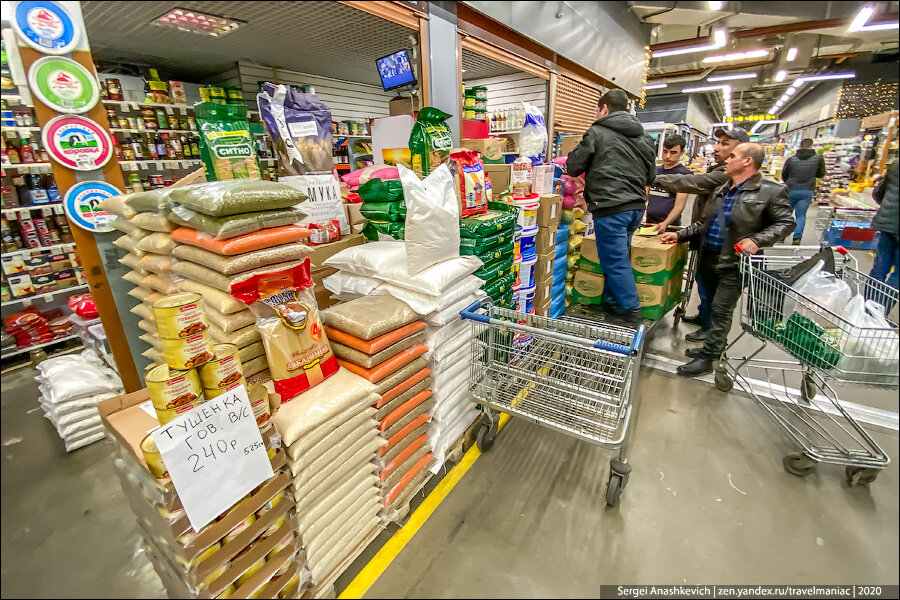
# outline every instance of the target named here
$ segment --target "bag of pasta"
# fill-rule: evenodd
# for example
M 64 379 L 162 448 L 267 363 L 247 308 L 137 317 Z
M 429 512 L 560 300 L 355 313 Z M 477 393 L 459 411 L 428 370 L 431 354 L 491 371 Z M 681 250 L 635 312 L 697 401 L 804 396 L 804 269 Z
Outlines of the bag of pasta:
M 282 403 L 289 401 L 337 372 L 339 367 L 331 349 L 319 317 L 310 270 L 310 262 L 308 258 L 298 265 L 278 271 L 260 273 L 232 285 L 231 295 L 249 306 L 256 318 L 256 327 L 261 335 L 276 393 L 280 394 Z
M 216 181 L 247 178 L 261 179 L 261 172 L 258 162 L 256 149 L 247 116 L 246 106 L 233 104 L 223 105 L 207 102 L 203 102 L 195 105 L 195 113 L 200 135 L 200 148 L 207 181 Z

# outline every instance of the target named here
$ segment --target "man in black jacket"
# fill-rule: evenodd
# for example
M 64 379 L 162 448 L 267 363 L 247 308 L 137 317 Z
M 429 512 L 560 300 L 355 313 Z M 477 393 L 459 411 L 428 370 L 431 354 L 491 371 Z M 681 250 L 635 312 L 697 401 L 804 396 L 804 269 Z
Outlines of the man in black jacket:
M 633 326 L 642 322 L 642 311 L 629 256 L 632 236 L 640 226 L 646 206 L 647 192 L 656 174 L 654 144 L 637 118 L 626 111 L 628 99 L 622 90 L 611 90 L 602 96 L 599 102 L 598 119 L 587 131 L 578 146 L 569 153 L 566 164 L 568 174 L 574 177 L 585 173 L 584 196 L 594 219 L 595 233 L 599 261 L 605 276 L 604 299 L 622 323 Z
M 671 192 L 697 194 L 692 211 L 692 222 L 698 221 L 702 218 L 706 204 L 714 191 L 730 179 L 724 172 L 726 159 L 739 144 L 749 142 L 749 135 L 744 128 L 735 127 L 731 129 L 718 128 L 714 133 L 718 140 L 714 148 L 714 158 L 717 162 L 706 174 L 690 175 L 657 175 L 653 185 Z M 701 280 L 697 278 L 697 290 L 700 301 L 697 315 L 684 318 L 684 322 L 699 325 L 700 329 L 685 336 L 685 340 L 691 342 L 704 342 L 711 325 L 711 313 L 712 295 L 705 289 Z M 695 241 L 690 249 L 697 251 L 699 247 Z
M 712 297 L 712 324 L 703 347 L 699 349 L 691 349 L 686 352 L 693 360 L 677 369 L 678 375 L 697 376 L 712 372 L 714 363 L 724 352 L 731 327 L 734 310 L 740 297 L 742 289 L 737 248 L 744 254 L 751 255 L 758 253 L 760 248 L 772 246 L 789 235 L 795 226 L 787 190 L 783 185 L 763 179 L 758 172 L 764 158 L 763 148 L 757 144 L 745 143 L 737 146 L 726 160 L 724 173 L 730 178 L 730 182 L 718 188 L 708 203 L 702 219 L 676 233 L 665 233 L 660 238 L 663 243 L 685 242 L 699 237 L 701 244 L 697 274 Z
M 782 180 L 788 188 L 791 206 L 794 211 L 797 226 L 793 233 L 793 245 L 800 245 L 805 226 L 807 213 L 815 194 L 816 180 L 825 176 L 826 170 L 824 159 L 813 150 L 813 139 L 806 138 L 801 141 L 800 148 L 795 155 L 787 159 L 782 170 Z

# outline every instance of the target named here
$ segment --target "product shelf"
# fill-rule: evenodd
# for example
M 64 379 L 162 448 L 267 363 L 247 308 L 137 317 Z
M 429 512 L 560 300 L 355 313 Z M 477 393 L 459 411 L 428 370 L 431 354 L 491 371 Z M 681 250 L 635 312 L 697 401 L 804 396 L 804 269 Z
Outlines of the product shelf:
M 0 99 L 9 101 L 17 104 L 22 102 L 22 96 L 18 94 L 0 94 Z M 23 106 L 32 107 L 34 105 L 24 104 Z
M 18 255 L 27 256 L 34 252 L 38 252 L 59 250 L 67 248 L 74 248 L 76 243 L 63 243 L 50 246 L 46 246 L 35 248 L 24 249 L 11 252 L 4 252 L 1 256 L 14 256 Z
M 195 130 L 167 129 L 158 129 L 154 130 L 146 129 L 116 128 L 110 128 L 109 132 L 116 133 L 186 133 L 199 133 Z
M 125 165 L 134 167 L 143 166 L 156 166 L 157 168 L 168 169 L 186 169 L 191 167 L 191 165 L 198 165 L 203 162 L 199 159 L 172 159 L 170 160 L 154 160 L 132 161 L 119 161 L 119 165 Z
M 82 285 L 76 286 L 50 292 L 14 299 L 0 303 L 3 307 L 10 306 L 22 303 L 26 301 L 31 301 L 41 299 L 48 303 L 55 296 L 66 293 L 73 293 L 77 291 L 90 288 L 88 284 L 84 284 Z
M 52 168 L 52 164 L 48 162 L 41 162 L 37 163 L 17 163 L 3 166 L 4 169 L 15 169 L 19 170 L 30 169 L 48 169 L 48 170 Z
M 521 133 L 521 130 L 510 130 L 506 131 L 499 131 L 489 132 L 491 136 L 492 135 L 513 135 Z
M 0 354 L 0 358 L 4 359 L 29 352 L 38 349 L 70 340 L 79 339 L 79 335 L 72 335 L 56 339 L 45 343 L 23 348 L 18 348 L 14 351 Z
M 122 106 L 135 106 L 160 107 L 164 108 L 168 107 L 182 109 L 188 109 L 193 110 L 193 106 L 185 104 L 177 104 L 155 103 L 143 101 L 123 101 L 105 99 L 101 100 L 104 104 Z
M 42 128 L 31 126 L 4 126 L 3 130 L 7 132 L 25 133 L 40 132 Z
M 3 214 L 12 214 L 22 212 L 27 212 L 33 210 L 55 207 L 56 206 L 62 206 L 63 202 L 53 202 L 48 204 L 25 206 L 1 209 Z

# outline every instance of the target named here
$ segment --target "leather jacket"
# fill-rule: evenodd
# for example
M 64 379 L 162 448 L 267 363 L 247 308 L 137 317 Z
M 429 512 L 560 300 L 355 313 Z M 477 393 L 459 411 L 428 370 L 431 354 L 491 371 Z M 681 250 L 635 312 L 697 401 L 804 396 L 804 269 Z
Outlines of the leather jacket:
M 746 180 L 735 202 L 724 236 L 724 241 L 719 259 L 719 267 L 736 266 L 740 259 L 733 246 L 742 239 L 751 238 L 760 248 L 772 246 L 792 233 L 796 226 L 790 205 L 788 190 L 784 185 L 762 178 L 761 174 L 757 173 Z M 710 224 L 721 209 L 724 197 L 732 185 L 730 181 L 715 190 L 708 203 L 702 219 L 691 224 L 678 232 L 678 242 L 689 241 L 699 237 L 705 238 Z

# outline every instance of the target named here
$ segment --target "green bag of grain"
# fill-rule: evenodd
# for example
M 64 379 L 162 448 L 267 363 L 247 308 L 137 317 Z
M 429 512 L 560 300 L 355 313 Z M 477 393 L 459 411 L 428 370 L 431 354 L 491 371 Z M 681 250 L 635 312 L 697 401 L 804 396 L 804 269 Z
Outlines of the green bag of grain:
M 501 278 L 511 272 L 513 264 L 513 257 L 509 256 L 485 265 L 478 269 L 474 274 L 477 277 L 488 282 Z
M 502 246 L 477 253 L 476 255 L 485 265 L 501 258 L 509 256 L 512 257 L 514 250 L 514 243 L 509 243 Z
M 401 222 L 405 220 L 406 214 L 406 209 L 405 202 L 363 202 L 360 206 L 360 211 L 363 216 L 368 219 L 382 221 Z
M 505 231 L 502 231 L 492 235 L 480 238 L 472 238 L 462 237 L 460 241 L 460 255 L 476 255 L 481 253 L 507 244 L 512 241 L 514 234 L 514 227 Z
M 514 273 L 510 273 L 510 274 L 482 287 L 482 290 L 490 296 L 495 301 L 499 298 L 506 296 L 512 290 L 512 286 L 515 284 L 516 276 Z
M 195 114 L 200 136 L 200 149 L 207 181 L 216 181 L 248 178 L 261 179 L 261 171 L 257 159 L 256 148 L 247 117 L 247 109 L 245 105 L 222 105 L 210 102 L 203 102 L 195 105 Z
M 385 241 L 388 237 L 397 240 L 403 240 L 405 236 L 405 224 L 402 222 L 378 221 L 368 220 L 363 227 L 362 232 L 366 237 L 368 241 Z
M 412 169 L 418 177 L 423 178 L 434 170 L 449 156 L 452 145 L 452 133 L 444 121 L 452 116 L 434 107 L 424 107 L 418 114 L 410 135 L 409 146 L 411 154 Z
M 517 215 L 511 213 L 489 210 L 488 212 L 460 219 L 460 236 L 470 238 L 480 238 L 514 227 L 517 221 Z
M 364 202 L 397 202 L 403 200 L 403 190 L 400 180 L 382 180 L 378 178 L 374 178 L 359 186 L 357 192 Z

